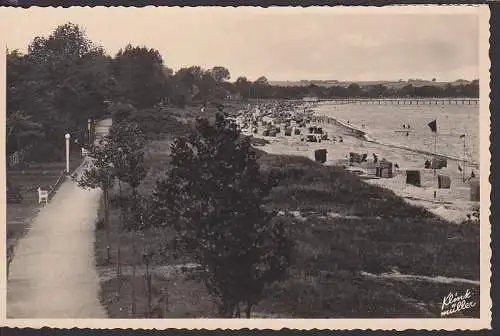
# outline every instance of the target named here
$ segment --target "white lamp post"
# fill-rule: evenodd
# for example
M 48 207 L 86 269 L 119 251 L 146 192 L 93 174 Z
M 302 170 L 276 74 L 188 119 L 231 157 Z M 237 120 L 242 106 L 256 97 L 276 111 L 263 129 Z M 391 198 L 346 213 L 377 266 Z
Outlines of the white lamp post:
M 68 134 L 65 134 L 66 144 L 66 173 L 70 174 L 69 173 L 69 152 L 70 144 L 69 139 L 70 141 L 70 134 L 66 133 Z
M 88 142 L 89 146 L 91 142 L 91 122 L 92 122 L 91 118 L 88 118 Z

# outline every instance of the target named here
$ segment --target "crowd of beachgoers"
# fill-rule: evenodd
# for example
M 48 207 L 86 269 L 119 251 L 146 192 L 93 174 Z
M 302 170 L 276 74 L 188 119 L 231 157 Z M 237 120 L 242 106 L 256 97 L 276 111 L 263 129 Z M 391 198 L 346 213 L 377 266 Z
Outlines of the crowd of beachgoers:
M 292 155 L 305 156 L 326 165 L 339 165 L 371 183 L 390 189 L 410 203 L 421 206 L 449 221 L 459 223 L 466 219 L 479 219 L 479 179 L 478 170 L 468 169 L 466 174 L 463 162 L 430 155 L 424 151 L 416 151 L 403 147 L 399 148 L 376 142 L 369 138 L 363 126 L 355 126 L 348 120 L 340 120 L 332 116 L 319 115 L 315 102 L 296 102 L 279 101 L 250 105 L 232 118 L 241 129 L 243 134 L 262 140 L 258 143 L 260 149 L 271 154 Z

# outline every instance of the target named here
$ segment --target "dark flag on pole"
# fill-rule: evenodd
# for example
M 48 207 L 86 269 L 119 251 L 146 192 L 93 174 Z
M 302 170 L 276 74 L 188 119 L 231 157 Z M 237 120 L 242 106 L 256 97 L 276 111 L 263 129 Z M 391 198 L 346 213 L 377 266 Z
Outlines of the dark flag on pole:
M 430 128 L 432 132 L 436 133 L 437 131 L 437 121 L 435 120 L 429 123 L 428 124 L 428 125 Z
M 460 135 L 460 139 L 465 138 L 465 134 L 461 134 L 463 135 Z
M 462 169 L 460 165 L 458 165 L 458 169 L 461 173 L 462 171 Z

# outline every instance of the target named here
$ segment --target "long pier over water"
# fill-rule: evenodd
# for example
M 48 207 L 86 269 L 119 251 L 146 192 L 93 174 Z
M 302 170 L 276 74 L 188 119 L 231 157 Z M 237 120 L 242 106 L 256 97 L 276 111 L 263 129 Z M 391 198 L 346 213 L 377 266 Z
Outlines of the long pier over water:
M 349 104 L 359 104 L 382 105 L 479 105 L 479 98 L 392 98 L 383 99 L 359 98 L 347 98 L 345 99 L 319 99 L 315 101 L 309 101 L 311 102 L 322 103 L 334 105 Z

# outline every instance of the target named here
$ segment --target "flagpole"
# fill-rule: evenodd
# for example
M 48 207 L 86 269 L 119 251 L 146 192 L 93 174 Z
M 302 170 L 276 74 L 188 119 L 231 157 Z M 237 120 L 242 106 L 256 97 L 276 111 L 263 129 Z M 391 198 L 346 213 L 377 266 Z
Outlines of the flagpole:
M 434 176 L 436 176 L 436 171 L 437 159 L 436 155 L 437 151 L 437 128 L 435 133 L 434 131 L 435 137 L 434 160 L 433 170 L 434 172 Z
M 463 165 L 463 182 L 465 182 L 465 172 L 466 156 L 466 139 L 465 134 L 463 138 L 464 140 L 464 148 Z

